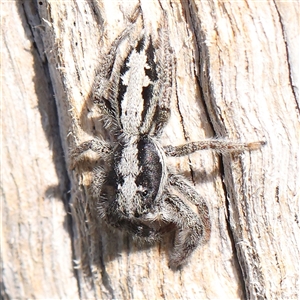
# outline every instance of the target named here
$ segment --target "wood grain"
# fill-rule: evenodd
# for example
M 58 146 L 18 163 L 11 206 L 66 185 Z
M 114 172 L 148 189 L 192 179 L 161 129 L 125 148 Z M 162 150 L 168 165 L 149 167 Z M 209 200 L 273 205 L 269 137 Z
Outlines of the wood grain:
M 175 273 L 167 268 L 168 254 L 172 246 L 172 235 L 166 236 L 161 243 L 150 246 L 137 245 L 126 235 L 108 230 L 93 212 L 93 204 L 86 198 L 86 187 L 90 181 L 89 171 L 79 174 L 69 170 L 69 150 L 75 145 L 103 132 L 98 112 L 91 104 L 90 94 L 97 69 L 113 41 L 128 24 L 128 19 L 138 4 L 138 1 L 40 1 L 34 3 L 9 2 L 2 5 L 2 53 L 3 87 L 2 114 L 2 173 L 1 182 L 3 203 L 2 258 L 2 295 L 4 299 L 26 298 L 173 299 L 234 299 L 299 299 L 300 250 L 299 209 L 300 184 L 299 65 L 297 32 L 299 32 L 299 7 L 295 2 L 215 1 L 140 1 L 146 29 L 155 35 L 164 12 L 167 16 L 170 38 L 176 57 L 176 80 L 171 107 L 172 115 L 161 139 L 163 145 L 174 145 L 216 136 L 233 140 L 250 141 L 264 140 L 268 143 L 262 150 L 238 155 L 219 156 L 207 151 L 180 158 L 169 158 L 168 164 L 192 181 L 200 195 L 209 202 L 212 220 L 212 235 L 208 244 L 198 249 L 187 265 Z M 70 208 L 66 204 L 70 180 Z

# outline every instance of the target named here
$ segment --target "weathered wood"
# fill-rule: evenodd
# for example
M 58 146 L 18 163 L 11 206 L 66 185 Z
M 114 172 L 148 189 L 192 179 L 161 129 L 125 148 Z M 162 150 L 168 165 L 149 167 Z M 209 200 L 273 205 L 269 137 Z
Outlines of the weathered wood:
M 209 202 L 212 218 L 212 234 L 210 242 L 196 251 L 189 264 L 176 273 L 167 268 L 168 252 L 172 246 L 172 236 L 167 236 L 161 243 L 150 246 L 138 246 L 126 235 L 108 230 L 93 214 L 84 187 L 91 180 L 88 172 L 80 175 L 70 171 L 72 216 L 74 236 L 69 236 L 61 221 L 67 216 L 60 191 L 65 189 L 67 177 L 63 167 L 62 157 L 50 147 L 59 140 L 50 129 L 56 126 L 54 107 L 50 105 L 52 97 L 41 61 L 46 57 L 59 115 L 59 128 L 67 165 L 69 165 L 69 148 L 103 131 L 98 113 L 91 104 L 90 94 L 96 71 L 101 63 L 101 56 L 108 51 L 112 42 L 128 24 L 128 18 L 139 3 L 134 1 L 41 1 L 37 2 L 41 23 L 37 25 L 34 5 L 11 3 L 4 5 L 3 30 L 5 61 L 3 128 L 3 171 L 2 184 L 4 204 L 3 217 L 4 223 L 2 255 L 4 295 L 11 298 L 23 298 L 27 297 L 148 299 L 203 298 L 296 299 L 299 295 L 300 253 L 299 210 L 300 129 L 299 120 L 299 59 L 295 38 L 298 26 L 299 7 L 295 3 L 198 1 L 190 2 L 140 1 L 146 28 L 154 34 L 165 11 L 170 29 L 170 39 L 176 55 L 176 85 L 172 102 L 172 117 L 161 139 L 163 144 L 178 144 L 216 136 L 245 141 L 266 140 L 268 144 L 260 151 L 220 157 L 208 151 L 197 153 L 181 159 L 170 158 L 168 162 L 177 172 L 186 176 L 193 182 L 197 191 Z M 74 256 L 79 267 L 72 273 L 72 260 Z M 40 52 L 32 46 L 32 32 Z M 52 194 L 48 191 L 59 185 Z M 71 238 L 74 246 L 71 254 Z
M 2 131 L 1 150 L 1 195 L 2 201 L 1 268 L 1 294 L 3 299 L 50 298 L 71 299 L 78 296 L 77 282 L 74 275 L 70 220 L 68 213 L 67 196 L 69 185 L 60 141 L 55 101 L 49 82 L 49 78 L 45 72 L 45 62 L 42 49 L 35 47 L 33 35 L 35 22 L 34 6 L 25 8 L 20 1 L 12 1 L 1 4 L 1 29 L 2 39 L 1 68 L 2 72 L 1 127 Z

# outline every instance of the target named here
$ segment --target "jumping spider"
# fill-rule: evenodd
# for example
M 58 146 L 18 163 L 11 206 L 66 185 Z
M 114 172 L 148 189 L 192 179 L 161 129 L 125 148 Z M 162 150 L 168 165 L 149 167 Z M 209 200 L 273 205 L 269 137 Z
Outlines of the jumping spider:
M 101 158 L 93 170 L 93 177 L 90 190 L 90 196 L 97 204 L 99 217 L 106 221 L 110 226 L 127 231 L 136 238 L 148 241 L 158 240 L 164 233 L 174 230 L 175 234 L 174 248 L 170 256 L 169 267 L 176 268 L 183 264 L 199 244 L 205 244 L 209 240 L 211 229 L 209 210 L 206 203 L 183 177 L 172 173 L 166 165 L 166 156 L 184 156 L 203 149 L 211 149 L 220 152 L 252 150 L 259 149 L 263 143 L 259 142 L 245 144 L 236 142 L 213 139 L 185 144 L 178 146 L 161 146 L 158 139 L 169 118 L 170 112 L 170 102 L 173 85 L 174 67 L 174 55 L 169 43 L 166 27 L 158 32 L 158 42 L 153 43 L 152 37 L 143 30 L 136 36 L 132 37 L 132 28 L 124 31 L 113 43 L 111 49 L 96 78 L 93 90 L 93 101 L 96 106 L 100 107 L 105 125 L 109 132 L 111 142 L 106 142 L 100 137 L 84 142 L 72 151 L 73 168 L 84 158 L 86 151 L 91 150 L 97 153 Z M 198 215 L 185 202 L 190 202 L 198 208 Z M 125 54 L 122 59 L 120 47 L 124 44 Z

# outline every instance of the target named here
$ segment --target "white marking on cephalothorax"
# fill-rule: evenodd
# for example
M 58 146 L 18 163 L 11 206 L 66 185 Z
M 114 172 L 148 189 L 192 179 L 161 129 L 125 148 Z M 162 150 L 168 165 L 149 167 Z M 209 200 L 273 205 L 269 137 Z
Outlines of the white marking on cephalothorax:
M 138 163 L 138 159 L 137 136 L 130 136 L 122 151 L 121 154 L 121 158 L 120 162 L 118 166 L 118 174 L 122 179 L 122 183 L 118 185 L 119 196 L 117 200 L 119 203 L 121 211 L 133 212 L 134 201 L 133 200 L 136 194 L 138 188 L 135 181 L 137 177 L 140 172 L 140 169 Z

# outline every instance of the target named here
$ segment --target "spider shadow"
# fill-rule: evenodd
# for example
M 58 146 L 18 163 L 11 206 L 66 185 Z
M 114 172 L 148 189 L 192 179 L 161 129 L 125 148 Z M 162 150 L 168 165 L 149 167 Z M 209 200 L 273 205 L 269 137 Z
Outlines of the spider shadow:
M 148 258 L 157 255 L 163 255 L 168 263 L 170 253 L 174 246 L 175 234 L 175 230 L 166 233 L 158 240 L 151 243 L 134 239 L 131 234 L 123 231 L 115 230 L 102 221 L 101 224 L 101 232 L 98 232 L 98 235 L 93 237 L 92 243 L 99 246 L 95 252 L 89 254 L 89 260 L 95 262 L 99 270 L 101 270 L 103 284 L 109 277 L 106 271 L 106 267 L 112 262 L 118 263 L 118 259 L 122 256 L 124 262 L 130 265 L 132 263 L 139 265 L 146 265 L 154 262 Z M 150 249 L 155 251 L 146 256 L 141 255 L 144 252 L 148 253 Z M 130 258 L 129 258 L 132 253 L 138 254 Z M 89 276 L 92 276 L 92 272 L 90 272 Z

